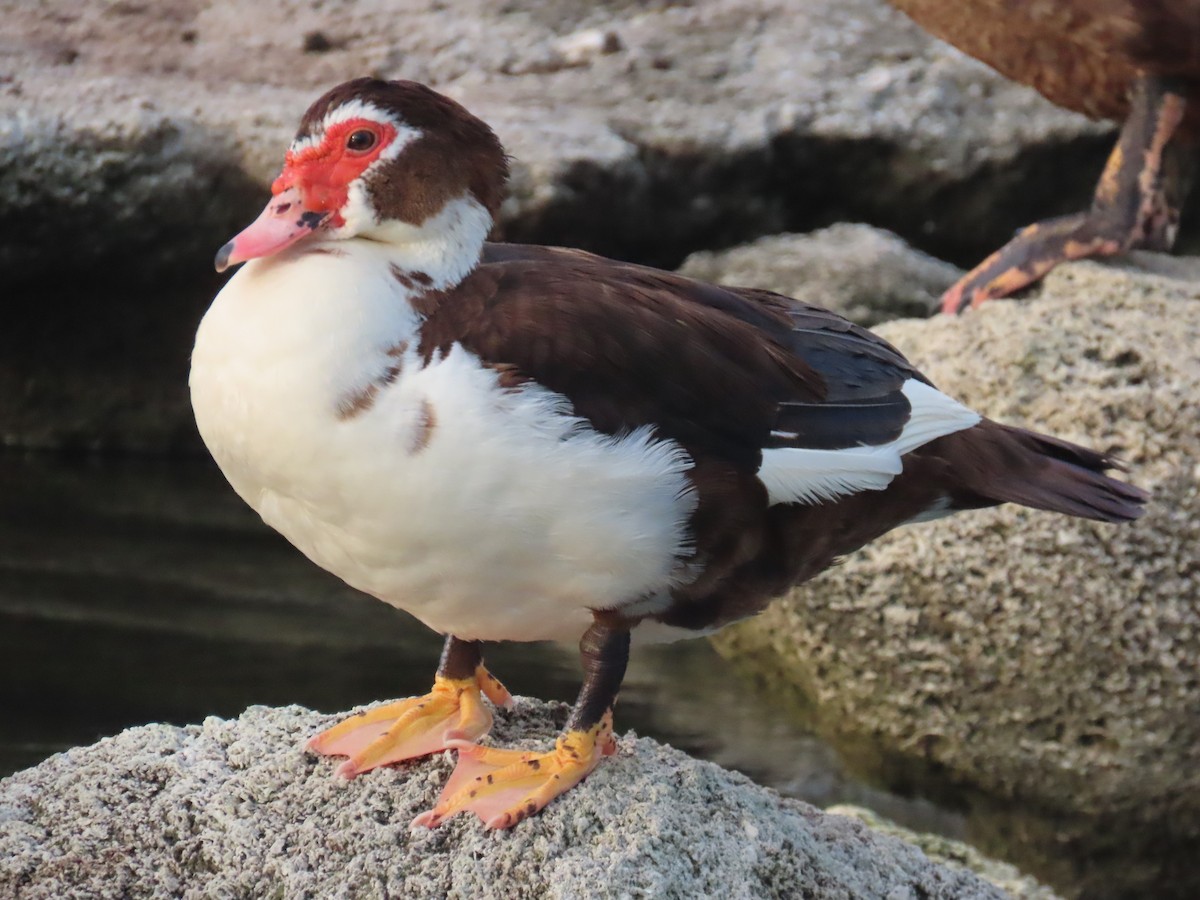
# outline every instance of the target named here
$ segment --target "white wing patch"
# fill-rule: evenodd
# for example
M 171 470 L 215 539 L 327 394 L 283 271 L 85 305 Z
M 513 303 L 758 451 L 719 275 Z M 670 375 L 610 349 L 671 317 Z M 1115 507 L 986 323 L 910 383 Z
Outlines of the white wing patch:
M 903 469 L 902 456 L 939 437 L 969 428 L 981 421 L 981 416 L 927 384 L 910 378 L 901 388 L 911 406 L 910 418 L 897 438 L 889 443 L 836 450 L 821 450 L 797 448 L 780 448 L 764 450 L 758 477 L 767 489 L 770 504 L 795 503 L 813 504 L 866 490 L 884 490 Z

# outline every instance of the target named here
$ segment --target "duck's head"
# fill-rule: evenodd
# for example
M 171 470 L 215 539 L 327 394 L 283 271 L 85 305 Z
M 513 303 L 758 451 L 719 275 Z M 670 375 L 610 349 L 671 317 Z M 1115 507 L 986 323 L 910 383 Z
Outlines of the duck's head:
M 272 185 L 272 199 L 256 220 L 220 249 L 214 262 L 218 271 L 251 259 L 270 256 L 302 241 L 364 238 L 397 243 L 429 240 L 439 228 L 462 227 L 465 216 L 481 244 L 503 197 L 508 171 L 504 150 L 491 128 L 454 101 L 419 83 L 361 78 L 337 86 L 318 99 L 305 113 L 296 136 L 286 154 L 283 169 Z

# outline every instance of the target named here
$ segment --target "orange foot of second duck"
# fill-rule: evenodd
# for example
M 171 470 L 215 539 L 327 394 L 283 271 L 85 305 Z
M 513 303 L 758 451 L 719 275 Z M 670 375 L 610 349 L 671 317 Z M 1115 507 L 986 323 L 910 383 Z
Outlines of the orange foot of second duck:
M 459 761 L 435 807 L 413 820 L 413 826 L 436 827 L 445 819 L 462 811 L 473 811 L 488 828 L 507 828 L 538 812 L 554 799 L 579 783 L 596 768 L 603 757 L 615 753 L 616 743 L 612 733 L 612 714 L 610 709 L 595 726 L 585 729 L 569 729 L 559 737 L 553 750 L 543 753 L 487 748 L 468 743 L 455 743 Z
M 1098 224 L 1090 214 L 1078 214 L 1027 226 L 1009 243 L 986 259 L 949 289 L 942 297 L 942 311 L 953 316 L 969 307 L 976 308 L 988 301 L 1010 296 L 1038 281 L 1060 263 L 1071 260 L 1114 256 L 1127 249 L 1122 240 L 1099 231 L 1104 223 Z
M 1193 165 L 1193 148 L 1173 138 L 1187 109 L 1186 88 L 1174 79 L 1140 75 L 1131 88 L 1131 110 L 1098 184 L 1090 211 L 1032 224 L 951 287 L 942 297 L 943 313 L 955 314 L 993 299 L 1010 295 L 1038 281 L 1059 263 L 1072 260 L 1109 257 L 1137 248 L 1165 251 L 1173 245 L 1178 228 L 1179 209 L 1189 181 L 1187 172 Z
M 494 718 L 480 698 L 485 695 L 498 706 L 510 707 L 513 701 L 507 690 L 480 664 L 471 678 L 436 677 L 433 689 L 425 696 L 406 699 L 354 715 L 310 739 L 306 748 L 324 755 L 350 757 L 335 770 L 337 775 L 349 778 L 383 765 L 420 757 L 451 747 L 469 746 L 490 730 Z

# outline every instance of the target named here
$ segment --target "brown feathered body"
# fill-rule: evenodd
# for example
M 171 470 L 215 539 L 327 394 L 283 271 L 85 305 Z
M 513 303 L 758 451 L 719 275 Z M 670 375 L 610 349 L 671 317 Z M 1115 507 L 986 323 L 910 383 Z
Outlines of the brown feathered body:
M 1097 118 L 1123 120 L 1129 112 L 1129 88 L 1138 75 L 1158 75 L 1194 81 L 1189 93 L 1192 100 L 1182 134 L 1192 140 L 1200 139 L 1200 0 L 889 0 L 923 28 L 1013 80 L 1031 86 L 1056 105 Z

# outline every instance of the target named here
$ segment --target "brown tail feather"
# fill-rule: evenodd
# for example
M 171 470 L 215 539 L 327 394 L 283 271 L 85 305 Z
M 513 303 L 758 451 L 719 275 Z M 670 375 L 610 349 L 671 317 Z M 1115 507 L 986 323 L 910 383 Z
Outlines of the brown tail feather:
M 977 426 L 942 439 L 944 446 L 939 449 L 959 487 L 953 494 L 954 505 L 961 508 L 985 506 L 1006 502 L 1107 522 L 1131 521 L 1142 515 L 1149 495 L 1139 488 L 1104 474 L 1108 469 L 1124 470 L 1120 462 L 1104 454 L 1048 436 L 986 420 Z

